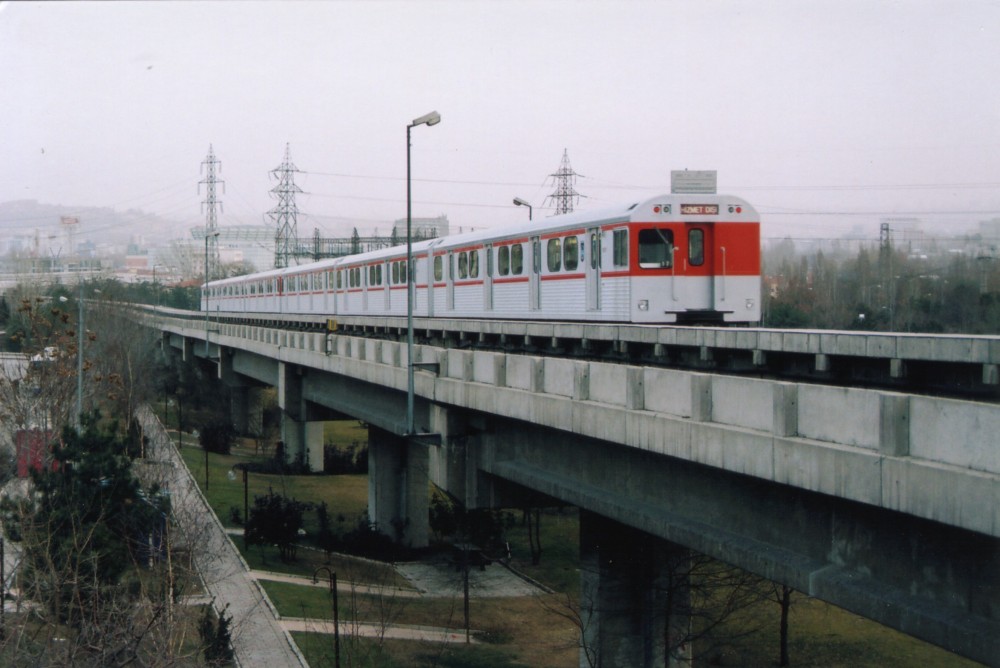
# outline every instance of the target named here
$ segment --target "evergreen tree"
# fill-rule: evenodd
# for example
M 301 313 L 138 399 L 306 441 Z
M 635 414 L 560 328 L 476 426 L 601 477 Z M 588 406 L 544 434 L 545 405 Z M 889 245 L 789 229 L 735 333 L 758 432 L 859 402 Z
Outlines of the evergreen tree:
M 32 472 L 35 488 L 32 500 L 17 508 L 7 507 L 4 522 L 10 537 L 21 540 L 25 567 L 23 579 L 35 600 L 45 600 L 58 620 L 77 627 L 106 601 L 121 594 L 121 581 L 130 564 L 144 563 L 151 536 L 160 532 L 169 509 L 169 500 L 155 489 L 146 493 L 132 473 L 127 441 L 99 428 L 99 414 L 85 417 L 82 431 L 67 427 L 52 452 L 50 463 L 44 470 Z

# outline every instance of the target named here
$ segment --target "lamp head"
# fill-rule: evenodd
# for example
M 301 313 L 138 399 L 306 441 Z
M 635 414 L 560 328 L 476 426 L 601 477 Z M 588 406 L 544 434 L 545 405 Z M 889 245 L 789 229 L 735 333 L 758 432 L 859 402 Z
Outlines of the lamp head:
M 530 203 L 523 199 L 516 197 L 513 200 L 513 204 L 519 206 L 531 206 Z
M 433 111 L 418 118 L 413 120 L 411 127 L 425 124 L 431 126 L 438 124 L 441 120 L 440 113 Z

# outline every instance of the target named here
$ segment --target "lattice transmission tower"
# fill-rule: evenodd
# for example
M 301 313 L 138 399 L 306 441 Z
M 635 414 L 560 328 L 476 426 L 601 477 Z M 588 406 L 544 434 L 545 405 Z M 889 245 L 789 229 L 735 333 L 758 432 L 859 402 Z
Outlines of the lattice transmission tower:
M 568 152 L 565 148 L 559 169 L 554 173 L 549 175 L 554 181 L 557 189 L 546 198 L 546 202 L 553 201 L 555 208 L 555 215 L 570 213 L 574 210 L 574 204 L 579 201 L 580 195 L 574 188 L 578 174 L 573 171 L 568 156 Z
M 207 157 L 201 164 L 201 173 L 206 176 L 199 184 L 199 193 L 201 184 L 206 185 L 206 197 L 202 204 L 202 210 L 206 215 L 205 238 L 206 242 L 205 277 L 206 283 L 218 274 L 219 260 L 218 231 L 218 220 L 217 211 L 222 212 L 222 204 L 217 195 L 217 186 L 221 185 L 224 193 L 226 183 L 217 178 L 217 172 L 221 173 L 221 163 L 215 156 L 211 143 Z
M 290 154 L 290 148 L 287 143 L 283 163 L 270 172 L 272 178 L 277 179 L 278 183 L 270 192 L 278 201 L 277 206 L 267 212 L 276 227 L 274 268 L 283 268 L 289 266 L 290 259 L 296 256 L 298 249 L 297 222 L 298 211 L 295 201 L 295 194 L 303 192 L 294 182 L 294 174 L 299 171 L 291 161 Z

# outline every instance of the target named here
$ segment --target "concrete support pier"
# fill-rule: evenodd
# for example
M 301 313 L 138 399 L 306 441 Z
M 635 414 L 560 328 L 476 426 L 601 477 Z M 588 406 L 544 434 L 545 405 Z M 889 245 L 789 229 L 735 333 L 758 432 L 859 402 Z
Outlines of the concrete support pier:
M 686 579 L 670 572 L 671 553 L 684 549 L 590 512 L 582 511 L 580 520 L 581 580 L 580 612 L 582 637 L 579 668 L 646 668 L 690 665 L 689 648 L 684 645 L 688 622 L 688 589 Z
M 323 422 L 307 420 L 308 411 L 303 392 L 303 379 L 305 370 L 295 365 L 278 363 L 278 402 L 282 412 L 281 436 L 285 444 L 285 453 L 287 461 L 300 461 L 312 471 L 321 471 L 323 467 Z
M 423 548 L 429 544 L 429 480 L 428 473 L 429 457 L 428 446 L 373 427 L 369 427 L 369 521 L 375 524 L 378 530 L 404 545 L 413 548 Z

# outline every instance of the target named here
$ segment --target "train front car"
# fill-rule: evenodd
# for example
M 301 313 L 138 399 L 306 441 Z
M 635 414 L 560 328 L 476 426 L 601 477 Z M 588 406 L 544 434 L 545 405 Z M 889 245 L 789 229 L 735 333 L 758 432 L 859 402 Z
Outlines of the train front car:
M 611 230 L 612 243 L 617 246 L 612 253 L 621 258 L 627 238 L 630 285 L 630 319 L 638 323 L 753 323 L 760 321 L 761 296 L 759 216 L 751 205 L 739 198 L 722 195 L 673 194 L 645 201 L 633 209 L 629 220 L 627 237 L 615 238 L 615 230 Z

